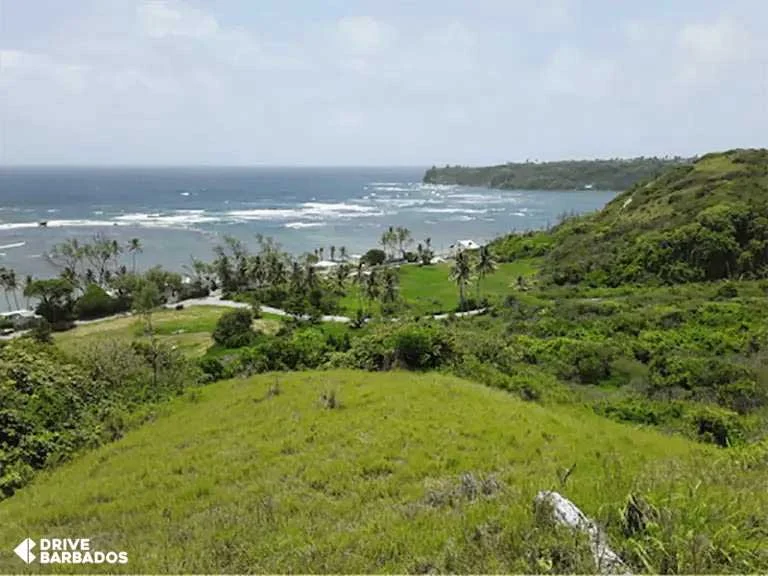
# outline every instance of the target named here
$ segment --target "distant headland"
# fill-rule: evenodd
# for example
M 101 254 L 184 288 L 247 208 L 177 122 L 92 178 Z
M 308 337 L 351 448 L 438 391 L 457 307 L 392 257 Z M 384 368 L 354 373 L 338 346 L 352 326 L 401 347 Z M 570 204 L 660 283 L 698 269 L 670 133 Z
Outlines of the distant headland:
M 600 190 L 623 191 L 638 182 L 656 177 L 666 169 L 675 166 L 691 164 L 696 158 L 668 157 L 641 157 L 629 159 L 574 160 L 569 161 L 510 163 L 485 167 L 447 166 L 440 168 L 434 166 L 427 170 L 423 178 L 424 183 L 494 188 L 512 190 Z

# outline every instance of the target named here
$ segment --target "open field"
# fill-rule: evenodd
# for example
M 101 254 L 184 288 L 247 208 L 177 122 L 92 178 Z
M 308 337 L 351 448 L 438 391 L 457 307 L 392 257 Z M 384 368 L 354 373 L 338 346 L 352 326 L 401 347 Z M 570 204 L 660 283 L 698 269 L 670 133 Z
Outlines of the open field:
M 539 489 L 558 489 L 606 526 L 613 546 L 638 569 L 664 570 L 673 555 L 676 571 L 697 572 L 727 568 L 748 572 L 768 568 L 764 536 L 768 497 L 764 489 L 764 469 L 732 464 L 729 452 L 613 422 L 578 408 L 545 408 L 454 377 L 396 372 L 381 374 L 341 371 L 262 375 L 248 380 L 226 381 L 193 391 L 161 409 L 161 416 L 117 442 L 87 454 L 51 472 L 45 472 L 13 498 L 0 503 L 0 546 L 7 551 L 26 536 L 91 536 L 94 549 L 128 550 L 129 565 L 109 567 L 114 572 L 412 572 L 416 571 L 483 572 L 590 571 L 582 542 L 536 523 L 530 503 Z M 622 533 L 621 509 L 632 492 L 659 509 L 658 526 L 629 540 Z M 19 572 L 18 560 L 5 553 L 0 559 L 0 572 Z M 340 406 L 332 409 L 319 398 L 333 391 Z M 88 572 L 93 566 L 50 567 Z M 557 479 L 575 465 L 564 485 Z
M 398 269 L 400 281 L 400 295 L 405 304 L 407 312 L 413 315 L 420 316 L 454 311 L 457 307 L 459 299 L 457 285 L 450 280 L 450 263 L 427 266 L 421 266 L 414 264 L 403 265 Z M 498 264 L 497 270 L 492 274 L 487 276 L 481 286 L 481 297 L 495 298 L 503 296 L 513 291 L 519 275 L 528 278 L 535 273 L 539 262 L 535 259 L 522 259 L 514 262 Z M 353 315 L 361 303 L 357 286 L 352 286 L 341 303 L 344 314 Z M 467 297 L 477 298 L 476 286 L 474 281 L 468 286 Z
M 212 343 L 211 335 L 220 316 L 230 308 L 222 306 L 193 306 L 181 310 L 161 309 L 153 313 L 152 318 L 156 333 L 160 340 L 173 344 L 192 355 L 202 355 Z M 144 335 L 144 321 L 138 316 L 125 316 L 120 318 L 107 319 L 79 326 L 74 329 L 55 335 L 55 342 L 65 350 L 72 349 L 82 342 L 96 338 L 107 338 L 130 339 Z M 276 331 L 281 321 L 270 314 L 254 321 L 254 328 L 269 333 Z

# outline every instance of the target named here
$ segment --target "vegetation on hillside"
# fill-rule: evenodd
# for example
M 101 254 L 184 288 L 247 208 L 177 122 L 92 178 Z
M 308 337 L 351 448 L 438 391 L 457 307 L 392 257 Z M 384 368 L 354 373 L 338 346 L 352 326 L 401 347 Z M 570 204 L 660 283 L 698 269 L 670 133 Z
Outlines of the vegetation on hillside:
M 768 273 L 768 150 L 735 150 L 724 153 L 706 155 L 691 165 L 675 168 L 652 180 L 640 183 L 616 197 L 602 210 L 593 214 L 568 217 L 551 230 L 509 236 L 495 241 L 492 247 L 501 261 L 508 261 L 516 258 L 548 255 L 544 265 L 545 279 L 561 285 L 585 283 L 592 286 L 615 286 L 640 283 L 671 284 L 729 279 L 765 278 Z
M 642 158 L 624 159 L 512 163 L 487 167 L 446 166 L 442 168 L 433 167 L 426 171 L 422 181 L 426 183 L 470 186 L 517 190 L 572 190 L 585 189 L 622 191 L 641 181 L 656 177 L 670 167 L 690 164 L 691 159 L 675 158 Z

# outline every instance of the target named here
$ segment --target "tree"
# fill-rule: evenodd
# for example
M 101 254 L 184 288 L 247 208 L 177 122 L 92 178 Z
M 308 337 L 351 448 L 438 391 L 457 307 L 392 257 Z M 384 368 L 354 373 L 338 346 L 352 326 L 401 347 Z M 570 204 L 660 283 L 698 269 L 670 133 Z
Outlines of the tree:
M 347 257 L 347 250 L 345 246 L 341 246 L 339 249 L 340 260 L 345 261 Z
M 315 290 L 319 285 L 319 279 L 315 267 L 311 264 L 307 264 L 306 268 L 305 273 L 306 286 L 311 290 Z
M 422 265 L 430 265 L 434 256 L 434 253 L 431 247 L 431 238 L 426 238 L 423 247 L 420 243 L 418 246 L 418 251 L 419 259 Z
M 365 280 L 364 289 L 366 298 L 371 302 L 377 298 L 379 294 L 379 290 L 378 277 L 375 269 L 370 271 Z
M 135 273 L 136 271 L 136 253 L 143 253 L 143 248 L 141 242 L 139 238 L 132 238 L 129 242 L 127 250 L 131 254 L 132 260 L 132 272 Z
M 5 267 L 0 267 L 0 286 L 2 287 L 8 310 L 11 311 L 11 305 L 10 300 L 8 294 L 9 290 L 9 286 L 8 282 L 9 278 L 8 271 Z
M 29 309 L 30 307 L 30 299 L 27 295 L 27 290 L 29 286 L 33 281 L 33 277 L 30 275 L 26 275 L 22 289 L 22 293 L 25 297 L 26 301 L 26 308 Z
M 335 261 L 336 248 L 335 245 L 331 245 L 330 248 L 330 255 L 331 261 Z
M 103 287 L 106 283 L 109 276 L 111 261 L 117 261 L 121 249 L 116 240 L 111 240 L 101 234 L 97 234 L 93 239 L 93 243 L 83 246 L 82 254 L 86 260 L 90 263 L 96 274 L 96 282 Z M 76 274 L 76 269 L 71 270 Z
M 322 260 L 324 259 L 324 247 L 320 247 L 319 250 L 319 259 Z
M 403 227 L 399 227 L 395 229 L 394 239 L 396 240 L 401 257 L 405 258 L 406 248 L 413 242 L 411 232 L 407 228 Z
M 86 253 L 86 247 L 81 245 L 77 239 L 73 237 L 60 244 L 54 245 L 50 252 L 45 254 L 45 258 L 49 263 L 60 271 L 64 277 L 74 280 L 78 279 L 78 269 L 82 263 Z
M 479 251 L 478 260 L 475 266 L 475 272 L 477 276 L 477 296 L 479 302 L 480 294 L 481 282 L 485 279 L 486 275 L 492 274 L 496 269 L 496 263 L 490 251 L 487 246 L 482 246 Z
M 380 265 L 384 263 L 386 259 L 386 254 L 383 250 L 377 249 L 371 249 L 366 252 L 362 257 L 360 261 L 370 266 L 376 266 Z
M 450 271 L 450 279 L 454 281 L 457 285 L 459 290 L 460 306 L 461 310 L 465 310 L 465 289 L 471 275 L 471 268 L 468 255 L 467 255 L 466 251 L 461 251 L 456 255 L 454 263 Z
M 393 249 L 397 242 L 397 233 L 391 225 L 382 235 L 380 239 L 380 243 L 382 246 L 385 253 L 385 259 L 391 255 L 390 251 Z
M 334 274 L 334 279 L 337 289 L 342 295 L 344 292 L 346 281 L 350 271 L 349 265 L 342 263 L 335 267 Z
M 26 286 L 24 296 L 32 298 L 37 298 L 39 301 L 35 311 L 45 318 L 55 329 L 71 322 L 73 314 L 73 295 L 74 287 L 72 283 L 62 278 L 54 278 L 42 280 L 34 280 Z
M 396 271 L 392 269 L 386 269 L 383 274 L 381 297 L 382 303 L 392 305 L 398 300 L 398 289 L 399 279 Z
M 212 334 L 213 340 L 218 344 L 226 348 L 239 348 L 252 344 L 256 335 L 252 328 L 253 318 L 252 311 L 244 307 L 226 312 L 220 317 Z
M 158 344 L 154 331 L 152 314 L 156 308 L 162 304 L 162 297 L 157 285 L 155 282 L 145 280 L 142 284 L 133 302 L 134 310 L 141 315 L 145 322 L 146 331 L 150 339 L 150 361 L 153 373 L 153 387 L 156 388 L 158 379 L 158 359 L 159 353 Z
M 20 308 L 19 305 L 17 291 L 19 286 L 16 274 L 13 269 L 8 269 L 6 273 L 5 283 L 4 283 L 7 288 L 13 295 L 15 306 L 17 310 Z

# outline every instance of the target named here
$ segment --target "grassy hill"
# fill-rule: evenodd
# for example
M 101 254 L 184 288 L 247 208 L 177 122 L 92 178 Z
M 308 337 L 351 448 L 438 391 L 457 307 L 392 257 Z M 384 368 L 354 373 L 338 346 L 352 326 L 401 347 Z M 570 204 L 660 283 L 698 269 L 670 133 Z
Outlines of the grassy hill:
M 483 167 L 447 166 L 441 168 L 433 167 L 426 172 L 422 180 L 426 183 L 487 187 L 514 190 L 573 190 L 588 187 L 598 190 L 624 190 L 638 182 L 657 176 L 670 167 L 689 164 L 691 160 L 679 158 L 670 159 L 650 158 L 595 160 L 544 162 L 508 163 L 502 165 Z
M 586 280 L 589 284 L 606 285 L 652 281 L 667 283 L 706 281 L 727 278 L 762 278 L 768 276 L 768 150 L 737 150 L 703 156 L 693 164 L 669 170 L 657 178 L 636 185 L 618 196 L 598 213 L 567 220 L 537 242 L 527 240 L 529 244 L 550 249 L 546 271 L 557 284 L 573 284 Z
M 0 573 L 44 570 L 25 566 L 9 551 L 25 537 L 91 537 L 94 549 L 128 550 L 130 563 L 108 569 L 129 572 L 509 572 L 591 572 L 585 542 L 534 517 L 531 501 L 538 490 L 556 488 L 605 525 L 612 544 L 636 570 L 671 572 L 752 572 L 768 570 L 768 494 L 765 490 L 766 459 L 763 451 L 727 451 L 608 421 L 578 407 L 545 407 L 516 400 L 507 394 L 449 376 L 395 372 L 386 374 L 333 371 L 274 375 L 223 382 L 190 391 L 162 408 L 153 421 L 114 443 L 46 473 L 0 505 Z M 630 493 L 645 503 L 647 524 L 642 529 L 625 522 L 623 509 Z M 76 571 L 97 570 L 83 564 Z M 560 479 L 575 465 L 564 484 Z

